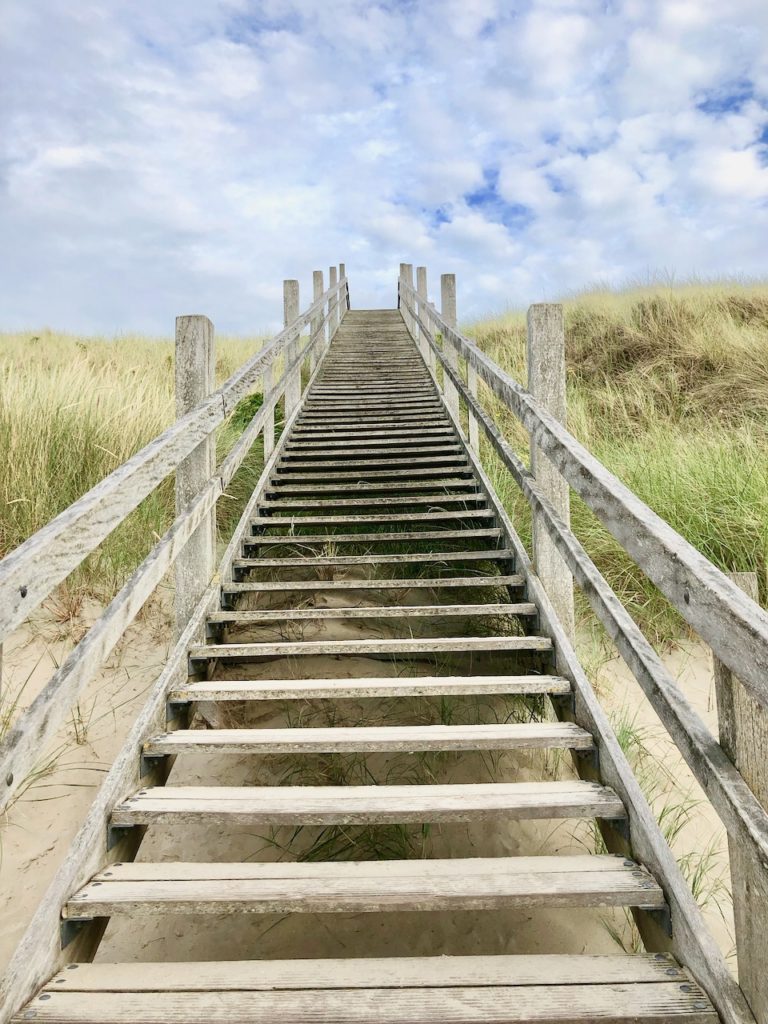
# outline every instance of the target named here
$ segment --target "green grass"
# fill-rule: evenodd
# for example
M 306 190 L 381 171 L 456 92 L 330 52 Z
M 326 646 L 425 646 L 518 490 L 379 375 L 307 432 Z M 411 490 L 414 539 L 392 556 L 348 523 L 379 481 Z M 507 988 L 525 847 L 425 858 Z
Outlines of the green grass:
M 173 343 L 168 340 L 131 337 L 81 339 L 49 332 L 0 335 L 0 445 L 4 467 L 0 479 L 0 556 L 4 555 L 53 518 L 165 429 L 174 420 Z M 112 595 L 172 522 L 174 511 L 173 479 L 168 477 L 105 542 L 67 582 L 73 594 L 92 593 L 105 600 Z M 219 531 L 226 535 L 256 480 L 262 462 L 259 443 L 239 471 L 218 508 Z M 262 345 L 262 339 L 218 338 L 217 343 L 217 384 L 226 378 Z M 217 431 L 218 458 L 227 452 L 262 403 L 258 393 L 243 400 L 229 421 Z
M 723 283 L 594 293 L 577 296 L 565 302 L 569 427 L 576 437 L 655 511 L 724 571 L 756 571 L 765 604 L 768 557 L 768 314 L 768 284 Z M 681 634 L 682 621 L 577 497 L 572 504 L 573 527 L 599 568 L 641 625 L 659 642 Z M 513 313 L 469 327 L 481 348 L 522 383 L 526 382 L 524 313 Z M 530 543 L 530 518 L 525 501 L 498 463 L 491 474 L 526 543 Z M 509 438 L 520 453 L 527 456 L 527 438 L 514 417 L 483 391 Z

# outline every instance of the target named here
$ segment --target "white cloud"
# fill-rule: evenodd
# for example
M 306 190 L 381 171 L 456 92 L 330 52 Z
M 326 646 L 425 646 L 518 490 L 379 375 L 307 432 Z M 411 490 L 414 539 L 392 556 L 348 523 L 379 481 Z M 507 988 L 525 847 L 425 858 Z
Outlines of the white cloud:
M 5 241 L 0 274 L 1 326 L 57 325 L 74 329 L 169 331 L 175 314 L 191 308 L 209 313 L 221 330 L 247 330 L 280 320 L 280 279 L 298 276 L 308 296 L 312 269 L 346 259 L 355 305 L 392 305 L 398 261 L 429 262 L 433 283 L 441 270 L 458 272 L 461 309 L 467 315 L 556 296 L 599 279 L 617 282 L 661 268 L 685 274 L 765 273 L 764 237 L 768 215 L 768 161 L 762 140 L 768 120 L 768 7 L 759 0 L 623 0 L 526 0 L 515 6 L 492 0 L 425 0 L 417 4 L 337 0 L 332 14 L 322 0 L 117 0 L 113 3 L 7 0 L 4 11 L 4 102 L 0 111 L 0 213 Z

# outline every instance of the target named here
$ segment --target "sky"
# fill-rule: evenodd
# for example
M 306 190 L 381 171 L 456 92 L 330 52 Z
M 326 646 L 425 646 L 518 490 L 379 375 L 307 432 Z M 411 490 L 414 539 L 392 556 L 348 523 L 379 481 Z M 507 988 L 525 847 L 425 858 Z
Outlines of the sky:
M 439 299 L 439 273 L 456 272 L 460 320 L 560 297 L 596 285 L 618 286 L 655 277 L 768 276 L 768 3 L 764 0 L 348 0 L 3 0 L 0 35 L 0 330 L 50 327 L 81 332 L 169 334 L 179 313 L 206 313 L 221 332 L 252 334 L 280 323 L 283 277 L 300 280 L 303 308 L 310 298 L 312 270 L 345 261 L 356 308 L 394 306 L 399 261 L 428 266 L 430 297 Z

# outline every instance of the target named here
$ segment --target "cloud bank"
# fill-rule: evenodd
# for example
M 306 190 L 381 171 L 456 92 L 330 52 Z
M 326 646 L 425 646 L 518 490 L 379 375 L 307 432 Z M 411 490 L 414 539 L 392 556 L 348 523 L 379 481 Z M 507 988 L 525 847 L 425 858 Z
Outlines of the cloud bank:
M 398 261 L 428 264 L 433 292 L 440 272 L 457 272 L 461 317 L 549 299 L 598 282 L 614 284 L 660 272 L 677 275 L 765 275 L 768 263 L 768 4 L 757 0 L 519 0 L 383 0 L 377 2 L 293 0 L 77 0 L 7 0 L 2 14 L 0 119 L 1 327 L 18 328 L 46 325 L 75 330 L 169 332 L 177 312 L 206 312 L 222 331 L 251 332 L 278 322 L 283 277 L 298 277 L 307 300 L 313 269 L 346 261 L 354 306 L 393 306 Z

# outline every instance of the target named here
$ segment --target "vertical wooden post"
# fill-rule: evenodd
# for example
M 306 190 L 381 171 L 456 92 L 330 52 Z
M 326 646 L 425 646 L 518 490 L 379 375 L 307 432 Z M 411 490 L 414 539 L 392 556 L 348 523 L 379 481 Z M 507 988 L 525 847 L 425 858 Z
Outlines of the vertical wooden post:
M 344 263 L 339 263 L 339 281 L 346 284 L 340 293 L 339 300 L 339 323 L 342 319 L 347 310 L 346 283 L 346 269 Z
M 175 339 L 175 390 L 177 419 L 189 412 L 215 389 L 215 363 L 214 326 L 206 316 L 190 315 L 177 317 Z M 216 526 L 214 507 L 190 538 L 175 563 L 175 613 L 177 636 L 185 628 L 196 605 L 213 576 L 215 564 Z M 216 467 L 215 437 L 213 433 L 198 445 L 182 462 L 176 470 L 175 483 L 176 515 L 180 512 L 212 478 Z
M 538 304 L 529 307 L 527 321 L 527 345 L 528 389 L 540 405 L 565 426 L 566 420 L 566 376 L 564 323 L 562 306 L 557 304 Z M 573 587 L 573 579 L 545 528 L 534 513 L 533 522 L 533 558 L 536 570 L 552 602 L 556 612 L 568 636 L 573 640 L 575 625 Z M 545 455 L 532 443 L 531 448 L 531 470 L 543 492 L 567 526 L 570 522 L 570 491 L 567 483 Z
M 427 268 L 424 265 L 416 268 L 416 273 L 417 291 L 419 296 L 419 300 L 417 304 L 417 311 L 420 318 L 428 330 L 429 324 L 428 301 Z M 434 354 L 431 349 L 427 340 L 420 328 L 418 328 L 418 334 L 422 353 L 424 358 L 431 369 L 434 369 Z
M 283 284 L 284 298 L 284 323 L 286 327 L 296 319 L 299 313 L 299 282 L 295 280 L 285 280 Z M 296 407 L 301 398 L 301 370 L 300 365 L 291 372 L 286 385 L 285 394 L 285 417 L 286 421 Z M 285 347 L 285 360 L 284 364 L 286 368 L 300 353 L 300 340 L 298 336 Z
M 739 982 L 758 1024 L 768 1024 L 768 930 L 765 911 L 768 906 L 768 871 L 750 849 L 744 847 L 729 836 L 729 853 Z M 768 711 L 753 700 L 737 678 L 718 659 L 714 658 L 714 677 L 717 703 L 720 744 L 762 806 L 768 809 Z M 753 600 L 758 601 L 758 580 L 754 572 L 729 573 L 731 579 Z
M 334 334 L 339 322 L 339 303 L 338 296 L 334 296 L 329 299 L 329 342 Z M 338 282 L 336 265 L 329 268 L 329 288 L 333 288 Z
M 265 462 L 273 452 L 275 445 L 275 411 L 274 407 L 268 415 L 264 425 L 263 436 L 263 449 Z M 274 379 L 274 364 L 270 364 L 264 371 L 262 378 L 263 401 L 266 403 L 273 389 Z
M 414 283 L 413 270 L 413 265 L 408 263 L 402 264 L 403 270 L 403 279 L 406 285 L 412 288 Z M 403 314 L 408 328 L 411 334 L 415 334 L 415 321 L 408 311 L 404 310 Z M 409 294 L 405 300 L 409 307 L 413 302 L 412 298 Z
M 456 282 L 454 274 L 441 274 L 441 316 L 449 326 L 455 329 L 457 325 Z M 446 374 L 444 382 L 444 392 L 448 408 L 458 420 L 459 412 L 459 402 L 458 391 Z M 443 343 L 443 351 L 448 364 L 454 371 L 458 371 L 458 356 L 455 346 L 445 337 Z
M 321 269 L 313 271 L 313 302 L 317 302 L 322 296 L 324 291 L 323 273 Z M 323 310 L 321 309 L 312 319 L 311 325 L 310 344 L 316 339 L 322 328 L 323 322 Z M 317 341 L 311 352 L 310 359 L 310 368 L 312 372 L 315 369 L 322 353 L 322 343 Z

